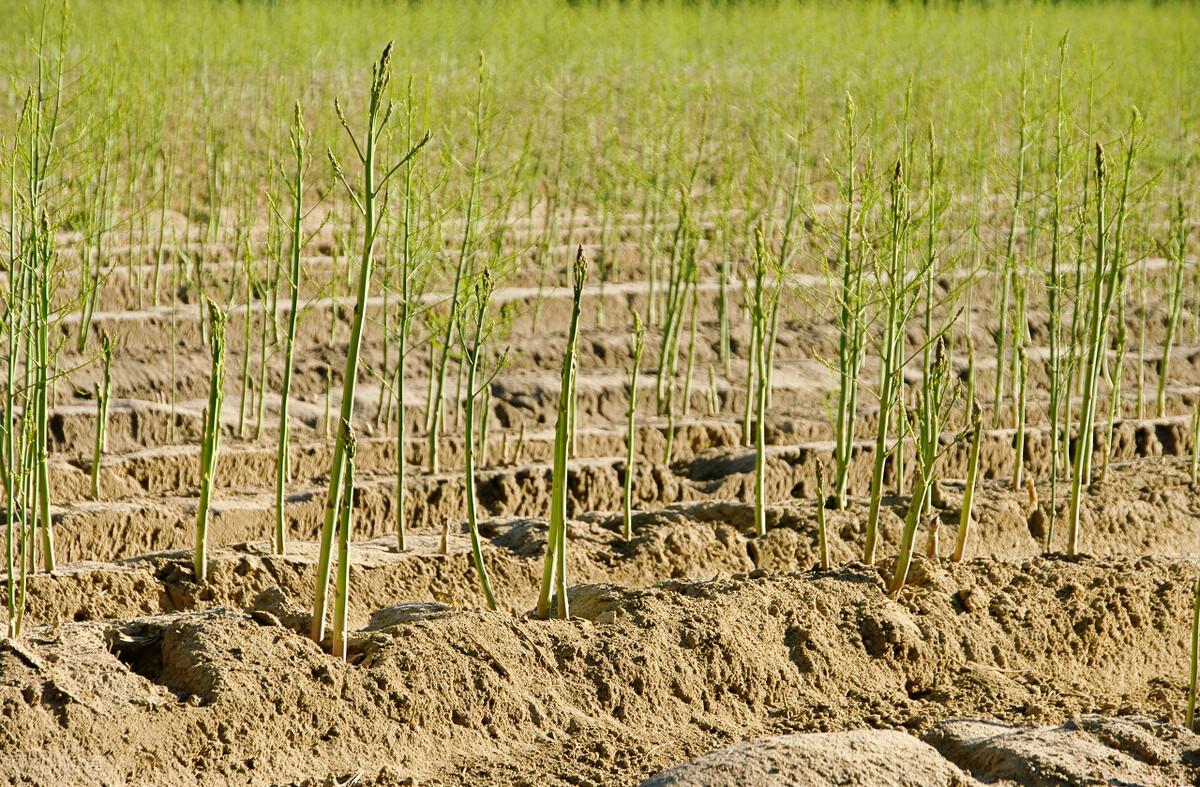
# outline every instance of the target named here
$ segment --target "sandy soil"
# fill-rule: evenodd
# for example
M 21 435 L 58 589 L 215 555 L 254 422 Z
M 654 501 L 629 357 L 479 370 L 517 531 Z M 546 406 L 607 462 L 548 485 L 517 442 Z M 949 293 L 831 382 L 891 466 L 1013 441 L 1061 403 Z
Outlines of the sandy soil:
M 4 646 L 1 656 L 8 776 L 83 783 L 133 783 L 150 768 L 155 780 L 172 783 L 289 783 L 360 772 L 384 785 L 401 773 L 423 783 L 527 783 L 554 775 L 588 783 L 625 783 L 729 741 L 790 732 L 873 728 L 927 734 L 952 749 L 957 738 L 937 725 L 945 719 L 967 715 L 1021 723 L 1052 723 L 1083 714 L 1177 716 L 1186 656 L 1184 628 L 1195 561 L 1147 557 L 1136 560 L 981 559 L 964 565 L 919 562 L 910 589 L 896 602 L 883 595 L 881 570 L 850 564 L 831 572 L 739 572 L 708 580 L 673 580 L 638 589 L 598 583 L 572 588 L 574 620 L 548 622 L 414 601 L 362 613 L 349 665 L 332 660 L 303 635 L 308 615 L 276 584 L 237 604 L 238 575 L 251 560 L 231 561 L 208 588 L 190 588 L 216 606 L 206 609 L 61 623 Z M 94 596 L 125 595 L 121 588 L 155 584 L 153 575 L 112 578 L 110 569 L 86 569 Z M 1186 773 L 1200 740 L 1171 726 L 1184 751 L 1160 764 L 1163 779 Z M 159 563 L 161 593 L 186 609 L 188 592 L 169 589 L 181 561 Z
M 806 296 L 786 296 L 767 435 L 768 534 L 753 534 L 753 454 L 742 442 L 747 326 L 735 315 L 732 363 L 725 369 L 716 347 L 715 280 L 705 279 L 693 382 L 666 458 L 669 422 L 655 412 L 653 389 L 659 334 L 648 333 L 634 468 L 624 459 L 629 309 L 645 310 L 648 292 L 636 248 L 621 248 L 618 280 L 589 288 L 580 343 L 579 428 L 568 491 L 572 620 L 532 620 L 545 546 L 555 405 L 569 303 L 555 267 L 549 288 L 521 274 L 496 295 L 520 312 L 507 339 L 511 360 L 489 389 L 490 433 L 478 478 L 483 551 L 502 609 L 484 611 L 465 530 L 462 428 L 452 420 L 439 452 L 441 472 L 430 474 L 423 423 L 430 367 L 424 351 L 409 357 L 405 418 L 418 427 L 398 446 L 394 406 L 381 411 L 380 371 L 395 363 L 377 321 L 368 327 L 356 414 L 359 443 L 349 664 L 334 660 L 307 637 L 319 524 L 331 445 L 324 432 L 326 396 L 338 399 L 349 304 L 318 302 L 303 315 L 295 388 L 288 555 L 269 554 L 280 361 L 268 351 L 266 397 L 239 400 L 243 362 L 256 385 L 265 303 L 234 310 L 208 583 L 196 584 L 191 568 L 201 416 L 208 371 L 192 302 L 154 304 L 142 289 L 151 266 L 113 267 L 92 330 L 118 334 L 113 403 L 98 499 L 89 494 L 96 407 L 87 397 L 99 371 L 67 341 L 51 424 L 50 474 L 61 569 L 30 577 L 26 636 L 0 645 L 0 782 L 19 784 L 748 785 L 1200 784 L 1200 737 L 1183 729 L 1192 585 L 1200 569 L 1200 504 L 1190 478 L 1190 411 L 1200 392 L 1200 346 L 1187 331 L 1173 352 L 1164 418 L 1153 417 L 1164 311 L 1151 303 L 1142 365 L 1130 357 L 1107 477 L 1086 490 L 1082 557 L 1061 557 L 1067 487 L 1052 488 L 1045 412 L 1045 316 L 1031 312 L 1031 399 L 1024 462 L 1037 487 L 1013 489 L 1014 440 L 1008 404 L 991 408 L 993 305 L 982 287 L 970 320 L 986 424 L 968 561 L 947 559 L 962 504 L 967 446 L 955 445 L 942 458 L 935 504 L 942 525 L 940 546 L 913 566 L 909 587 L 894 601 L 883 592 L 910 481 L 888 465 L 879 566 L 860 564 L 877 412 L 866 394 L 858 423 L 846 511 L 826 510 L 834 570 L 817 569 L 817 472 L 831 462 L 834 335 L 814 272 Z M 396 468 L 405 456 L 409 550 L 396 551 Z M 316 292 L 335 248 L 317 243 L 306 288 Z M 622 489 L 632 474 L 634 538 L 621 535 Z M 965 376 L 966 334 L 953 336 L 956 371 Z M 216 287 L 233 264 L 211 249 Z M 1106 425 L 1097 428 L 1097 463 L 1109 443 Z M 381 296 L 369 308 L 374 321 L 387 316 Z M 877 363 L 868 357 L 862 379 L 875 380 Z M 242 346 L 246 319 L 255 338 Z

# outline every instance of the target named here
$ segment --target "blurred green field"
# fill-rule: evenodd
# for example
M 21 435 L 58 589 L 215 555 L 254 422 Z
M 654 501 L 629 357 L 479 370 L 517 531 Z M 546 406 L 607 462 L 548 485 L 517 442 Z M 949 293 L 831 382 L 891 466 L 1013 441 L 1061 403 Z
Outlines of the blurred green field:
M 397 83 L 412 79 L 420 125 L 434 132 L 426 169 L 435 206 L 449 210 L 462 195 L 480 56 L 489 82 L 486 202 L 516 191 L 516 212 L 548 206 L 637 211 L 646 188 L 674 191 L 697 171 L 691 197 L 700 212 L 734 207 L 748 213 L 730 232 L 744 244 L 747 227 L 782 201 L 781 177 L 795 145 L 802 147 L 807 177 L 820 199 L 832 199 L 829 157 L 837 144 L 844 97 L 849 92 L 858 106 L 864 153 L 881 163 L 895 159 L 905 125 L 919 137 L 931 122 L 941 143 L 947 182 L 956 193 L 1000 192 L 1012 178 L 1020 73 L 1027 49 L 1032 127 L 1030 167 L 1045 174 L 1059 39 L 1070 32 L 1067 99 L 1077 170 L 1089 138 L 1111 143 L 1125 131 L 1131 105 L 1145 115 L 1145 161 L 1158 180 L 1147 202 L 1163 203 L 1176 187 L 1194 191 L 1200 63 L 1191 44 L 1200 36 L 1200 14 L 1187 2 L 920 4 L 850 3 L 505 3 L 144 2 L 70 4 L 62 159 L 56 177 L 78 190 L 106 157 L 114 162 L 113 186 L 121 213 L 152 209 L 164 156 L 174 166 L 173 209 L 231 208 L 247 194 L 259 198 L 285 148 L 293 101 L 302 103 L 313 138 L 345 159 L 348 152 L 331 110 L 335 95 L 352 107 L 363 98 L 362 70 L 388 39 L 395 39 Z M 0 138 L 11 140 L 25 85 L 32 74 L 38 14 L 19 3 L 4 3 L 0 46 L 5 54 Z M 222 173 L 220 194 L 208 194 L 210 169 Z

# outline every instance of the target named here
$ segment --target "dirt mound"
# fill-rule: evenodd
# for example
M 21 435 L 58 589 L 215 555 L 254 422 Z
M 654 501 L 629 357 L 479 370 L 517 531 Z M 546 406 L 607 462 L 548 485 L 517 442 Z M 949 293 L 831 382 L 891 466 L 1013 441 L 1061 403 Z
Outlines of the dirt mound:
M 833 573 L 773 574 L 760 570 L 712 581 L 672 581 L 644 590 L 593 584 L 572 589 L 574 620 L 545 622 L 430 605 L 387 611 L 353 638 L 351 664 L 336 662 L 296 631 L 306 620 L 278 591 L 257 595 L 248 611 L 216 609 L 123 621 L 71 623 L 33 630 L 25 642 L 0 645 L 0 709 L 7 733 L 0 741 L 0 780 L 109 785 L 152 780 L 164 784 L 320 782 L 357 774 L 392 785 L 400 774 L 436 784 L 636 783 L 649 774 L 734 740 L 799 731 L 839 731 L 866 727 L 927 732 L 947 717 L 982 714 L 1002 720 L 1060 723 L 1078 713 L 1115 713 L 1130 706 L 1152 715 L 1176 715 L 1184 687 L 1189 589 L 1197 567 L 1190 561 L 1144 558 L 1134 561 L 981 561 L 948 567 L 922 561 L 913 567 L 913 587 L 895 602 L 883 595 L 881 570 L 850 566 Z
M 1200 737 L 1181 727 L 1138 717 L 1110 717 L 1086 715 L 1056 727 L 1022 728 L 985 720 L 965 719 L 943 721 L 924 738 L 954 763 L 988 783 L 1010 783 L 1034 787 L 1053 787 L 1061 784 L 1096 786 L 1122 784 L 1169 787 L 1194 781 L 1200 761 Z
M 195 451 L 171 448 L 140 452 L 112 463 L 105 488 L 117 498 L 100 502 L 87 499 L 88 474 L 80 467 L 59 464 L 52 474 L 56 490 L 67 497 L 56 514 L 59 561 L 110 560 L 190 547 L 195 535 Z M 1161 457 L 1111 465 L 1108 480 L 1091 486 L 1082 505 L 1082 549 L 1092 554 L 1192 554 L 1199 548 L 1200 509 L 1190 479 L 1190 461 Z M 687 511 L 706 523 L 722 517 L 742 530 L 749 530 L 754 467 L 700 481 L 686 476 L 690 463 L 664 464 L 642 460 L 635 467 L 632 486 L 635 524 L 639 531 Z M 1042 552 L 1053 498 L 1048 484 L 1037 487 L 1040 513 L 1032 512 L 1026 490 L 1013 490 L 1011 481 L 981 479 L 977 488 L 970 555 L 1028 557 Z M 274 495 L 263 484 L 274 475 L 274 454 L 264 448 L 221 455 L 223 480 L 213 505 L 210 540 L 216 546 L 264 538 L 274 527 Z M 815 548 L 816 471 L 825 460 L 808 450 L 782 452 L 767 463 L 771 527 L 788 526 L 798 536 L 788 559 L 809 561 L 780 565 L 764 554 L 759 564 L 770 568 L 811 566 Z M 489 517 L 542 517 L 548 509 L 551 486 L 549 465 L 527 464 L 480 471 L 477 490 L 479 507 Z M 590 458 L 572 464 L 567 503 L 572 516 L 610 522 L 623 505 L 624 459 Z M 396 461 L 389 442 L 375 441 L 363 453 L 381 472 L 363 476 L 355 493 L 360 537 L 375 538 L 395 531 L 396 481 L 385 471 Z M 457 524 L 465 519 L 465 493 L 462 473 L 410 477 L 406 514 L 411 530 L 439 530 L 446 519 Z M 323 519 L 325 450 L 310 446 L 292 453 L 299 477 L 311 476 L 311 482 L 294 484 L 287 497 L 287 516 L 293 539 L 315 539 Z M 860 555 L 869 498 L 855 495 L 847 512 L 831 512 L 831 538 L 846 540 L 846 549 L 833 545 L 836 560 Z M 946 469 L 936 500 L 943 525 L 957 526 L 964 484 Z M 1053 549 L 1064 548 L 1068 487 L 1058 485 Z M 907 496 L 887 496 L 887 529 L 898 529 L 890 510 L 905 511 Z
M 108 564 L 92 562 L 64 566 L 54 577 L 31 576 L 29 619 L 44 623 L 118 618 L 226 606 L 243 609 L 260 590 L 277 584 L 291 598 L 311 599 L 316 551 L 314 542 L 293 540 L 286 558 L 272 556 L 265 542 L 244 542 L 269 530 L 274 519 L 270 501 L 224 501 L 214 509 L 211 542 L 231 546 L 213 551 L 210 582 L 202 588 L 191 581 L 190 552 L 161 552 Z M 704 579 L 757 569 L 794 572 L 818 564 L 815 500 L 798 500 L 767 507 L 767 535 L 755 536 L 752 504 L 734 501 L 704 501 L 675 504 L 633 515 L 634 539 L 624 541 L 620 515 L 587 513 L 570 522 L 570 577 L 577 582 L 605 582 L 641 588 L 665 579 Z M 428 601 L 468 607 L 481 605 L 478 583 L 469 555 L 465 524 L 453 518 L 449 554 L 439 554 L 440 529 L 414 528 L 409 535 L 409 552 L 396 554 L 389 502 L 379 496 L 388 483 L 358 489 L 360 538 L 354 547 L 356 569 L 351 617 L 362 621 L 376 608 L 409 601 Z M 1198 517 L 1185 467 L 1166 462 L 1158 466 L 1115 466 L 1108 482 L 1092 491 L 1085 512 L 1084 544 L 1093 555 L 1189 554 L 1195 550 Z M 168 501 L 152 506 L 106 503 L 83 503 L 60 521 L 59 542 L 63 556 L 95 551 L 87 545 L 102 533 L 110 546 L 135 544 L 140 533 L 151 549 L 189 547 L 194 512 L 183 507 L 176 518 Z M 520 613 L 533 605 L 541 575 L 546 526 L 542 519 L 503 516 L 480 522 L 486 560 L 503 608 Z M 981 483 L 968 556 L 1031 557 L 1042 551 L 1042 535 L 1029 511 L 1028 493 L 998 482 Z M 846 511 L 826 511 L 829 548 L 835 566 L 861 559 L 867 503 L 855 498 Z M 292 502 L 293 534 L 312 539 L 317 535 L 324 499 L 316 495 Z M 894 553 L 906 499 L 886 498 L 880 533 L 883 554 Z M 943 483 L 943 555 L 951 548 L 962 491 L 961 484 Z M 462 500 L 452 496 L 413 507 L 444 519 Z M 1066 517 L 1065 500 L 1059 500 L 1059 523 Z
M 922 740 L 904 733 L 887 731 L 858 731 L 778 736 L 733 744 L 658 774 L 642 783 L 642 787 L 704 787 L 733 784 L 752 786 L 803 787 L 831 784 L 850 784 L 872 787 L 999 784 L 1044 787 L 1127 784 L 1167 787 L 1186 783 L 1200 761 L 1200 737 L 1181 727 L 1144 718 L 1085 715 L 1055 727 L 1021 727 L 983 719 L 949 719 L 938 723 Z
M 969 787 L 977 783 L 945 759 L 933 748 L 908 734 L 889 731 L 852 731 L 841 733 L 819 733 L 772 737 L 733 745 L 660 773 L 643 782 L 641 787 L 723 787 L 736 784 L 746 787 L 822 787 L 833 784 L 866 787 Z M 896 769 L 897 763 L 903 763 L 903 769 Z

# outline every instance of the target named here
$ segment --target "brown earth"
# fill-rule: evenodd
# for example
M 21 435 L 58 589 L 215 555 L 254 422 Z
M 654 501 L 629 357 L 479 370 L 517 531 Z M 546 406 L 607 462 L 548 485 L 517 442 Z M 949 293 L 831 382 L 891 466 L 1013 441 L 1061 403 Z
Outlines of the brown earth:
M 723 743 L 779 733 L 873 728 L 928 733 L 943 719 L 970 714 L 1011 722 L 1060 723 L 1078 713 L 1150 714 L 1179 722 L 1194 561 L 1147 557 L 1134 560 L 980 560 L 961 565 L 921 561 L 898 602 L 884 595 L 881 571 L 850 564 L 832 572 L 741 572 L 713 580 L 672 580 L 642 589 L 577 584 L 572 591 L 573 620 L 548 622 L 414 601 L 376 611 L 354 639 L 349 665 L 331 659 L 303 635 L 308 618 L 277 585 L 245 604 L 121 619 L 61 623 L 4 645 L 0 661 L 0 711 L 5 717 L 3 777 L 28 783 L 320 783 L 361 773 L 369 783 L 392 784 L 411 778 L 422 784 L 635 783 L 650 773 Z M 1174 728 L 1189 754 L 1165 763 L 1170 772 L 1195 778 L 1200 740 Z
M 982 784 L 1039 787 L 1127 784 L 1171 786 L 1188 782 L 1188 765 L 1196 758 L 1196 737 L 1175 726 L 1139 717 L 1108 717 L 1085 714 L 1057 727 L 1025 728 L 979 719 L 951 719 L 940 722 L 920 739 L 901 733 L 875 730 L 777 736 L 732 745 L 663 772 L 643 782 L 643 787 L 716 787 L 733 783 L 753 787 L 817 787 L 830 784 L 872 785 L 878 787 L 932 786 L 973 787 Z
M 630 309 L 646 312 L 650 296 L 639 245 L 612 247 L 612 281 L 588 286 L 579 347 L 578 430 L 568 484 L 570 621 L 531 620 L 541 575 L 551 486 L 550 456 L 570 301 L 563 281 L 570 249 L 555 248 L 543 282 L 533 258 L 495 296 L 518 315 L 494 351 L 509 347 L 508 363 L 488 389 L 489 434 L 477 474 L 483 551 L 502 609 L 484 612 L 465 527 L 464 441 L 455 414 L 457 366 L 450 365 L 439 473 L 431 473 L 424 424 L 431 367 L 424 344 L 407 359 L 404 405 L 386 403 L 395 350 L 382 332 L 396 299 L 371 301 L 354 422 L 359 438 L 349 664 L 334 660 L 306 636 L 331 444 L 326 433 L 327 400 L 338 401 L 352 303 L 319 298 L 302 316 L 293 395 L 287 555 L 270 555 L 281 366 L 263 301 L 232 309 L 222 445 L 210 531 L 210 581 L 197 585 L 191 567 L 201 423 L 209 371 L 193 292 L 147 294 L 155 257 L 148 246 L 122 250 L 136 265 L 114 262 L 87 338 L 106 330 L 118 336 L 108 443 L 96 499 L 88 489 L 95 429 L 95 343 L 76 351 L 77 317 L 64 319 L 50 430 L 49 466 L 60 570 L 29 577 L 25 636 L 0 643 L 0 782 L 19 784 L 575 784 L 938 784 L 1200 784 L 1200 738 L 1183 729 L 1192 584 L 1200 570 L 1200 504 L 1191 477 L 1191 412 L 1200 394 L 1199 306 L 1186 300 L 1160 418 L 1155 412 L 1166 304 L 1148 304 L 1143 357 L 1128 351 L 1107 476 L 1084 490 L 1081 558 L 1062 558 L 1067 484 L 1049 485 L 1052 459 L 1046 413 L 1047 315 L 1031 302 L 1025 473 L 1037 480 L 1034 496 L 1013 485 L 1016 437 L 1009 388 L 997 409 L 991 401 L 996 304 L 989 286 L 976 287 L 969 326 L 949 337 L 956 371 L 965 384 L 968 340 L 973 346 L 986 428 L 967 562 L 947 560 L 959 519 L 967 460 L 960 411 L 949 424 L 934 504 L 941 524 L 935 557 L 920 557 L 899 600 L 882 593 L 913 474 L 910 445 L 903 477 L 893 456 L 887 460 L 879 566 L 860 564 L 878 412 L 868 388 L 860 404 L 846 511 L 826 510 L 833 571 L 817 571 L 817 474 L 832 463 L 836 341 L 825 276 L 801 270 L 784 297 L 767 429 L 767 535 L 753 533 L 753 452 L 743 444 L 747 331 L 740 283 L 730 282 L 732 360 L 720 359 L 714 270 L 701 279 L 693 378 L 672 421 L 655 408 L 660 329 L 651 327 L 640 377 L 634 467 L 625 464 Z M 321 237 L 306 265 L 305 299 L 323 290 L 341 248 Z M 238 269 L 229 247 L 207 248 L 210 286 L 225 293 Z M 408 551 L 396 550 L 397 468 L 404 451 Z M 623 483 L 632 474 L 633 538 L 622 538 Z M 1093 464 L 1101 468 L 1109 441 L 1104 398 Z M 410 431 L 398 447 L 395 417 L 402 410 Z M 581 220 L 575 240 L 595 242 L 597 231 Z M 879 364 L 868 355 L 861 376 L 872 386 Z M 916 362 L 906 378 L 910 397 L 920 383 Z M 1131 348 L 1143 325 L 1129 309 Z M 948 293 L 959 273 L 950 271 L 937 288 Z M 264 357 L 266 396 L 256 393 Z

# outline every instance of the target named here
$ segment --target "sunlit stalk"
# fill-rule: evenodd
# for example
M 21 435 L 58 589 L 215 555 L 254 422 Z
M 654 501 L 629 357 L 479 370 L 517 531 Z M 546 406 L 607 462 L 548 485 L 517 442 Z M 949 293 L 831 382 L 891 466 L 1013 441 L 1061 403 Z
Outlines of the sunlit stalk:
M 626 455 L 623 503 L 623 535 L 626 541 L 632 539 L 632 504 L 635 452 L 638 379 L 644 347 L 645 327 L 638 311 L 632 311 L 634 325 L 631 342 L 632 360 L 628 390 L 629 402 L 627 412 Z
M 577 341 L 581 298 L 587 273 L 587 262 L 581 245 L 577 252 L 574 268 L 572 313 L 569 323 L 567 343 L 562 366 L 560 394 L 557 413 L 553 458 L 551 504 L 548 533 L 542 580 L 536 611 L 538 617 L 544 619 L 549 617 L 552 593 L 558 593 L 557 616 L 564 619 L 569 618 L 569 605 L 567 594 L 566 523 L 569 427 L 574 406 L 574 389 Z
M 100 383 L 96 385 L 94 392 L 97 405 L 97 417 L 95 439 L 91 472 L 91 494 L 94 499 L 100 499 L 100 476 L 102 455 L 108 451 L 107 433 L 111 388 L 111 368 L 113 341 L 107 333 L 101 333 L 101 352 L 102 378 Z
M 332 545 L 338 513 L 341 509 L 346 447 L 352 425 L 360 351 L 374 260 L 374 248 L 379 228 L 377 198 L 391 176 L 427 143 L 428 134 L 377 181 L 375 168 L 378 142 L 390 117 L 390 105 L 385 109 L 382 101 L 390 79 L 390 62 L 392 46 L 389 42 L 373 70 L 364 135 L 361 144 L 350 128 L 337 104 L 338 116 L 355 149 L 363 172 L 362 187 L 357 190 L 350 186 L 338 161 L 330 154 L 335 173 L 364 219 L 363 237 L 354 313 L 342 382 L 342 396 L 338 434 L 333 448 L 318 560 L 311 631 L 312 638 L 319 643 L 324 639 Z
M 332 654 L 343 661 L 347 660 L 347 645 L 346 641 L 350 578 L 350 546 L 353 530 L 354 492 L 354 478 L 356 447 L 356 440 L 348 424 L 342 424 L 346 437 L 344 486 L 342 495 L 341 512 L 338 523 L 338 548 L 332 632 Z
M 196 581 L 202 583 L 207 582 L 207 533 L 212 491 L 215 484 L 221 429 L 221 410 L 224 397 L 223 388 L 225 376 L 225 338 L 226 316 L 212 300 L 207 299 L 211 366 L 208 402 L 205 413 L 200 459 L 200 483 L 194 555 L 194 576 Z

